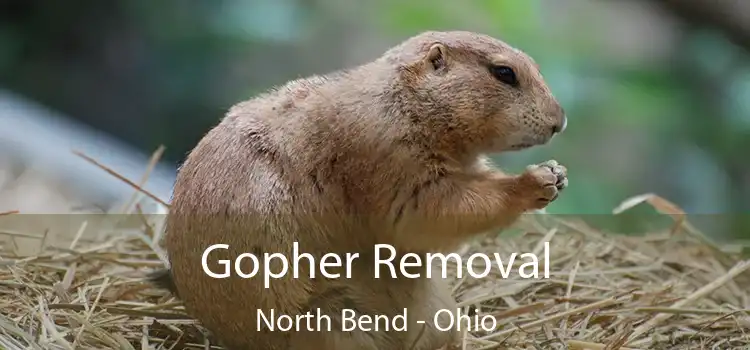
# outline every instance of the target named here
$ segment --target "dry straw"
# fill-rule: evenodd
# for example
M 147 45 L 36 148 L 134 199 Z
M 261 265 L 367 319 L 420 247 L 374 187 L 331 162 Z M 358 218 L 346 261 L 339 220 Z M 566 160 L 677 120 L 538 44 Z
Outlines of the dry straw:
M 482 279 L 455 279 L 453 291 L 461 307 L 495 317 L 499 326 L 490 332 L 465 333 L 460 349 L 607 349 L 750 349 L 750 263 L 717 248 L 691 226 L 679 208 L 653 194 L 632 198 L 614 211 L 618 213 L 644 202 L 675 219 L 674 229 L 638 237 L 606 235 L 579 221 L 537 216 L 520 224 L 526 234 L 511 238 L 493 238 L 473 243 L 460 252 L 466 256 L 474 252 L 497 253 L 506 256 L 513 252 L 542 252 L 544 242 L 550 242 L 550 279 L 522 279 L 515 274 L 507 278 L 492 276 Z M 138 233 L 113 231 L 99 242 L 81 239 L 82 227 L 65 249 L 48 247 L 46 253 L 31 257 L 14 256 L 12 244 L 0 258 L 0 349 L 221 349 L 207 341 L 204 330 L 185 314 L 178 300 L 144 282 L 145 274 L 162 265 L 155 242 L 160 228 L 152 228 L 144 216 L 144 229 Z M 16 236 L 46 238 L 33 233 L 8 232 L 11 243 Z M 117 176 L 115 172 L 87 157 L 91 162 Z M 139 206 L 131 205 L 126 210 L 136 214 Z M 125 181 L 139 191 L 141 185 Z

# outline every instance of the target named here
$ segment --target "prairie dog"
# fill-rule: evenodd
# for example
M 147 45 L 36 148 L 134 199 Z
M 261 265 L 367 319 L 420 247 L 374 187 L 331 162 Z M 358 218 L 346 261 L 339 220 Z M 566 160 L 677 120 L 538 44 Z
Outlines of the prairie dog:
M 553 161 L 530 166 L 520 175 L 506 174 L 488 164 L 487 154 L 523 149 L 544 144 L 566 128 L 567 118 L 532 58 L 498 39 L 471 31 L 423 32 L 392 48 L 373 61 L 351 69 L 296 80 L 233 106 L 219 123 L 191 151 L 177 176 L 163 244 L 169 256 L 170 269 L 154 275 L 153 281 L 168 288 L 184 302 L 187 311 L 215 335 L 227 349 L 400 350 L 433 350 L 452 344 L 457 332 L 437 330 L 432 322 L 436 310 L 456 308 L 446 282 L 439 279 L 373 278 L 372 253 L 374 244 L 390 244 L 400 253 L 450 252 L 471 237 L 512 224 L 522 213 L 549 205 L 567 185 L 566 168 Z M 292 243 L 297 241 L 302 250 L 318 258 L 327 253 L 360 253 L 350 280 L 286 276 L 275 280 L 265 289 L 262 278 L 211 278 L 201 268 L 201 255 L 211 244 L 229 244 L 229 249 L 213 251 L 210 266 L 217 271 L 216 259 L 232 259 L 243 253 L 281 253 L 291 257 Z M 276 314 L 297 315 L 318 307 L 336 320 L 344 307 L 362 314 L 395 315 L 408 308 L 411 320 L 427 320 L 426 325 L 410 324 L 407 332 L 316 332 L 258 331 L 256 311 L 274 309 Z

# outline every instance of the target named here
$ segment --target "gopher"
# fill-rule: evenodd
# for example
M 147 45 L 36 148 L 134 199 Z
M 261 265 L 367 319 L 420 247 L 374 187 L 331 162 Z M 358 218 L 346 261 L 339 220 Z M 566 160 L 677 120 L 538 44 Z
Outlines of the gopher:
M 152 276 L 154 282 L 170 290 L 183 301 L 187 311 L 198 320 L 228 349 L 434 350 L 453 344 L 458 332 L 438 330 L 434 321 L 449 321 L 446 312 L 435 318 L 438 309 L 456 310 L 447 282 L 439 278 L 374 278 L 373 245 L 390 244 L 400 256 L 407 253 L 450 252 L 475 236 L 508 227 L 527 211 L 546 207 L 567 185 L 566 168 L 554 161 L 532 165 L 519 175 L 506 174 L 490 165 L 488 154 L 519 150 L 547 143 L 566 128 L 567 117 L 530 56 L 500 40 L 483 34 L 464 31 L 430 32 L 411 37 L 368 63 L 345 70 L 296 80 L 233 106 L 222 120 L 195 146 L 178 172 L 163 242 L 171 267 Z M 267 289 L 262 278 L 211 278 L 200 265 L 203 252 L 214 243 L 226 244 L 230 247 L 213 251 L 207 265 L 214 271 L 221 271 L 219 260 L 234 260 L 241 254 L 280 253 L 291 257 L 293 242 L 317 261 L 326 253 L 358 253 L 349 278 L 310 277 L 308 272 L 272 280 Z M 407 330 L 347 331 L 340 329 L 342 309 L 352 310 L 358 315 L 398 315 L 407 308 L 409 317 Z M 258 309 L 269 315 L 272 308 L 276 315 L 302 315 L 311 310 L 331 317 L 331 330 L 271 330 L 258 318 Z M 249 258 L 240 264 L 245 272 L 254 268 Z M 283 267 L 275 260 L 266 267 L 277 272 Z M 300 271 L 311 269 L 302 258 Z

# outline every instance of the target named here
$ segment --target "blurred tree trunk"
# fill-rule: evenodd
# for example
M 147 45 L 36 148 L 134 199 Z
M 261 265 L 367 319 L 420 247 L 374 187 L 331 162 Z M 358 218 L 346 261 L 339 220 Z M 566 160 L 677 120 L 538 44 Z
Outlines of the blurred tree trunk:
M 729 178 L 731 191 L 727 195 L 734 213 L 728 220 L 732 229 L 732 236 L 746 236 L 741 232 L 750 232 L 750 221 L 747 216 L 739 214 L 750 210 L 750 203 L 747 199 L 750 194 L 750 166 L 743 152 L 750 146 L 747 139 L 739 138 L 739 144 L 727 142 L 727 135 L 739 136 L 736 129 L 723 114 L 715 115 L 696 113 L 694 117 L 711 119 L 709 120 L 693 120 L 685 124 L 685 128 L 701 148 L 708 152 L 721 163 Z M 709 27 L 721 32 L 727 39 L 747 53 L 750 53 L 750 1 L 744 0 L 647 0 L 681 19 L 685 23 L 691 28 Z M 726 79 L 695 74 L 697 68 L 689 63 L 682 57 L 674 57 L 679 64 L 675 67 L 690 84 L 699 103 L 696 107 L 707 111 L 721 110 L 721 101 L 727 92 Z M 728 138 L 737 141 L 737 136 Z M 735 64 L 730 70 L 738 68 Z M 732 70 L 725 73 L 732 74 Z
M 744 0 L 649 0 L 657 5 L 693 24 L 713 27 L 724 33 L 731 41 L 747 50 L 750 50 L 750 1 Z

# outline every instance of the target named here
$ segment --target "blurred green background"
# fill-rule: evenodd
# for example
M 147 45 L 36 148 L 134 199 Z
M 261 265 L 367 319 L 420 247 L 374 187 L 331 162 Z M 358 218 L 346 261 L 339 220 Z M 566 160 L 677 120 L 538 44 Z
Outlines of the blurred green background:
M 570 189 L 547 211 L 568 214 L 607 214 L 625 198 L 651 191 L 674 202 L 689 213 L 709 217 L 717 236 L 750 238 L 750 226 L 742 214 L 750 209 L 750 88 L 750 1 L 691 0 L 687 1 L 499 0 L 457 1 L 453 0 L 369 1 L 341 0 L 287 0 L 123 1 L 77 0 L 63 1 L 7 0 L 0 2 L 0 85 L 65 113 L 149 152 L 163 144 L 167 147 L 166 160 L 176 164 L 231 105 L 277 84 L 312 73 L 322 73 L 371 60 L 390 46 L 423 30 L 463 29 L 494 35 L 529 53 L 538 61 L 548 82 L 570 116 L 567 132 L 547 146 L 501 157 L 503 166 L 517 171 L 527 164 L 554 158 L 569 167 Z

